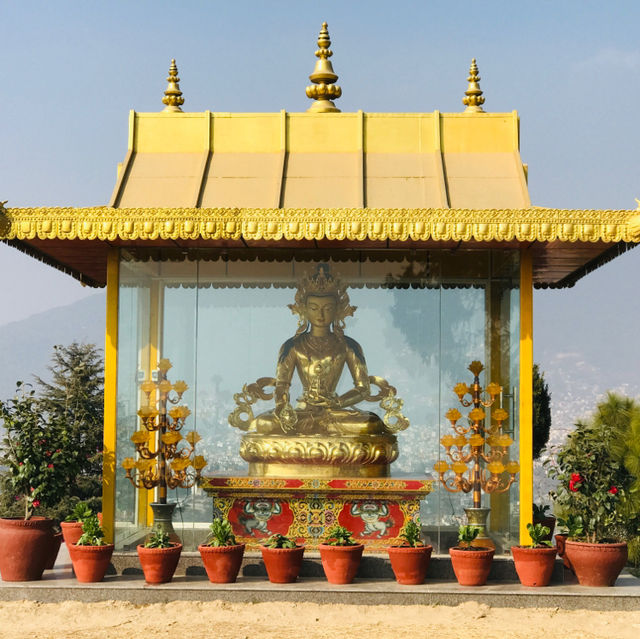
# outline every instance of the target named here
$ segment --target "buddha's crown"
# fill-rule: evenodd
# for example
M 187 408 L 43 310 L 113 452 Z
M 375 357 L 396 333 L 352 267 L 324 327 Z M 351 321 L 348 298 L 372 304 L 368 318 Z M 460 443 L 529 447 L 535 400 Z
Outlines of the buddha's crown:
M 294 314 L 298 315 L 299 321 L 298 334 L 305 331 L 308 326 L 305 311 L 305 305 L 308 296 L 332 296 L 336 298 L 336 319 L 333 330 L 341 334 L 344 327 L 344 318 L 352 316 L 357 307 L 350 305 L 348 295 L 346 291 L 347 287 L 342 281 L 339 274 L 333 275 L 328 264 L 320 263 L 313 274 L 307 273 L 300 279 L 295 298 L 295 303 L 287 305 Z
M 326 264 L 319 264 L 315 273 L 311 275 L 308 272 L 302 279 L 300 286 L 305 297 L 310 295 L 325 296 L 339 296 L 343 293 L 345 288 L 339 278 L 335 278 L 330 272 L 330 267 Z

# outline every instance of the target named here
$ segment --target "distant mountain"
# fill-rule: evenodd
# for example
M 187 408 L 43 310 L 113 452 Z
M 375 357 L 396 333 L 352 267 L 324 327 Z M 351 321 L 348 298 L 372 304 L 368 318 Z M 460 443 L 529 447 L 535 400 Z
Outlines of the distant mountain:
M 72 304 L 55 308 L 20 321 L 10 323 L 0 326 L 0 363 L 0 398 L 6 399 L 14 395 L 16 381 L 32 382 L 34 374 L 46 379 L 48 375 L 47 366 L 49 365 L 54 345 L 67 345 L 74 341 L 94 344 L 103 350 L 105 335 L 105 292 L 99 292 Z

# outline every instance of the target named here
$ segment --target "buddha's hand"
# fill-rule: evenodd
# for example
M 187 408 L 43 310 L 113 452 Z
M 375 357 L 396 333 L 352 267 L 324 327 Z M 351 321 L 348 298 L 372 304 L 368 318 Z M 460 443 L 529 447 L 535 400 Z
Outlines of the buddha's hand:
M 336 409 L 340 408 L 339 397 L 334 393 L 325 393 L 315 389 L 311 389 L 304 393 L 304 400 L 308 403 L 317 408 Z
M 278 406 L 277 405 L 274 415 L 282 428 L 283 432 L 287 433 L 293 430 L 298 420 L 297 414 L 290 403 L 286 402 Z

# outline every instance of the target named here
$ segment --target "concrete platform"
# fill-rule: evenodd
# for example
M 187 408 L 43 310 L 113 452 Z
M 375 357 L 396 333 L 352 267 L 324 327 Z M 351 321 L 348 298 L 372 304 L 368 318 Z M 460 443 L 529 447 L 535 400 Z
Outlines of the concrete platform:
M 341 586 L 332 585 L 321 577 L 303 577 L 293 584 L 276 585 L 259 576 L 241 576 L 235 584 L 212 585 L 204 575 L 179 575 L 170 583 L 157 586 L 148 586 L 139 574 L 109 575 L 103 582 L 95 584 L 79 584 L 73 577 L 67 551 L 62 549 L 54 570 L 46 571 L 42 581 L 18 583 L 0 581 L 0 601 L 30 600 L 48 603 L 69 600 L 88 602 L 111 600 L 125 600 L 136 604 L 165 603 L 175 600 L 219 601 L 255 603 L 273 601 L 340 603 L 363 605 L 406 604 L 443 605 L 453 606 L 471 600 L 496 607 L 582 609 L 597 610 L 640 610 L 640 580 L 627 573 L 623 573 L 613 588 L 591 588 L 567 584 L 554 585 L 544 588 L 525 588 L 514 582 L 491 581 L 485 586 L 473 588 L 459 586 L 455 581 L 442 581 L 428 578 L 426 583 L 418 586 L 401 586 L 391 579 L 369 578 L 357 578 L 353 584 Z

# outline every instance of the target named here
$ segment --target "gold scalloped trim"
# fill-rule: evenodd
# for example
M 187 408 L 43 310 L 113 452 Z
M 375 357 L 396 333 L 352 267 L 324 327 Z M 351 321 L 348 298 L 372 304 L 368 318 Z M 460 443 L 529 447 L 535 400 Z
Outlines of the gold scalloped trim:
M 565 210 L 540 208 L 471 210 L 465 209 L 314 209 L 176 208 L 157 209 L 143 208 L 117 209 L 106 207 L 82 208 L 10 208 L 0 211 L 0 239 L 30 240 L 34 239 L 129 240 L 180 240 L 200 239 L 223 240 L 313 240 L 328 239 L 332 240 L 425 241 L 496 241 L 640 242 L 640 214 L 633 210 Z

